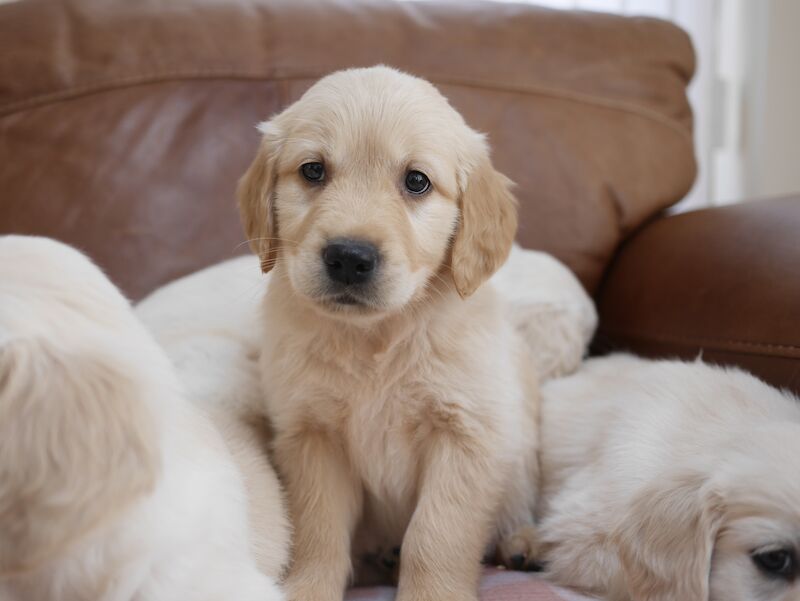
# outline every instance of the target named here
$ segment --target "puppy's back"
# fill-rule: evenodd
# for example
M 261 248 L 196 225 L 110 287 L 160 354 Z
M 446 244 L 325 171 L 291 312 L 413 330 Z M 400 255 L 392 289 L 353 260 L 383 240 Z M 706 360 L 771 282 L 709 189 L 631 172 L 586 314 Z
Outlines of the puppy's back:
M 28 571 L 110 520 L 155 487 L 160 462 L 154 418 L 141 399 L 147 393 L 125 368 L 130 352 L 124 333 L 92 325 L 94 315 L 83 315 L 80 302 L 68 294 L 58 293 L 75 276 L 82 285 L 73 294 L 102 299 L 112 290 L 94 265 L 76 251 L 48 240 L 8 236 L 0 241 L 0 380 L 0 575 Z M 115 290 L 108 302 L 97 307 L 100 315 L 128 305 Z M 95 279 L 102 284 L 92 288 Z
M 155 487 L 159 461 L 152 417 L 139 400 L 137 386 L 107 358 L 90 351 L 60 349 L 49 341 L 40 339 L 20 339 L 0 346 L 0 522 L 0 573 L 27 571 L 34 568 L 95 528 L 109 521 Z

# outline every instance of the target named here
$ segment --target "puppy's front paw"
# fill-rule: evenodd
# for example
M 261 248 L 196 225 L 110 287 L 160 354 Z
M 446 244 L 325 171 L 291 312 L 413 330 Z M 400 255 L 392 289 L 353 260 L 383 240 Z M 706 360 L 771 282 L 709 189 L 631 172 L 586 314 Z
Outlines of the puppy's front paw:
M 538 545 L 538 539 L 535 525 L 526 525 L 508 536 L 501 539 L 497 546 L 497 561 L 502 565 L 514 570 L 531 571 L 539 571 L 543 570 L 543 565 L 537 561 Z

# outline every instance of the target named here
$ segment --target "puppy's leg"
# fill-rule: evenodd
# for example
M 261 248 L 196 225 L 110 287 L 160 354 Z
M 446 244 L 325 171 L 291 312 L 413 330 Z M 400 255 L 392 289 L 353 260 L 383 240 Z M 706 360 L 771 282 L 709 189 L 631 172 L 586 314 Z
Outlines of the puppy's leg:
M 306 430 L 279 436 L 275 445 L 276 461 L 285 481 L 292 520 L 295 528 L 293 558 L 286 584 L 287 597 L 291 601 L 341 601 L 351 572 L 350 543 L 362 508 L 362 490 L 348 463 L 342 446 L 329 434 L 320 430 Z
M 539 571 L 542 566 L 539 560 L 537 531 L 534 522 L 535 503 L 538 485 L 538 463 L 535 449 L 531 449 L 515 466 L 513 474 L 505 488 L 505 494 L 498 514 L 497 529 L 497 561 L 510 568 L 516 570 Z
M 509 479 L 498 515 L 497 528 L 497 560 L 509 568 L 516 569 L 534 570 L 542 568 L 538 560 L 538 541 L 534 520 L 540 475 L 539 460 L 539 418 L 540 396 L 537 376 L 532 369 L 533 361 L 527 349 L 523 348 L 517 352 L 519 378 L 523 385 L 525 402 L 518 416 L 522 426 L 523 440 Z
M 477 601 L 477 591 L 481 570 L 481 562 L 494 520 L 502 483 L 508 477 L 488 448 L 479 446 L 454 434 L 441 432 L 433 434 L 427 446 L 417 505 L 402 544 L 398 601 Z

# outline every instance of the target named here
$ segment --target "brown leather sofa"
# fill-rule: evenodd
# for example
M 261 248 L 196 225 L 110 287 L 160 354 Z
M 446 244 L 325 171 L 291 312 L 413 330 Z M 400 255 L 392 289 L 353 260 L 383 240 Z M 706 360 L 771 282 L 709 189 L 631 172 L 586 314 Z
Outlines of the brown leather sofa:
M 254 153 L 258 139 L 254 124 L 295 100 L 317 77 L 339 68 L 386 63 L 422 76 L 436 83 L 473 126 L 489 133 L 497 166 L 517 182 L 521 209 L 520 243 L 552 253 L 572 268 L 597 300 L 602 318 L 595 349 L 624 348 L 651 355 L 702 356 L 710 360 L 744 366 L 773 383 L 800 391 L 800 197 L 757 202 L 666 217 L 663 211 L 683 198 L 695 178 L 691 113 L 684 92 L 695 68 L 691 40 L 675 26 L 657 20 L 479 2 L 200 0 L 24 0 L 0 6 L 0 231 L 47 235 L 72 243 L 93 256 L 133 300 L 175 277 L 246 251 L 234 203 L 234 186 Z

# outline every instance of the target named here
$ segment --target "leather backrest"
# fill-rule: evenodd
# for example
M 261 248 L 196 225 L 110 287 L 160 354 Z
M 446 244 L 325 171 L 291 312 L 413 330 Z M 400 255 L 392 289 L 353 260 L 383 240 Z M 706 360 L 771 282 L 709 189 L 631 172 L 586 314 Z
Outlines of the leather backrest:
M 137 298 L 168 280 L 246 250 L 234 202 L 235 183 L 251 159 L 259 139 L 254 125 L 293 101 L 318 77 L 339 68 L 386 63 L 426 78 L 437 84 L 474 127 L 488 133 L 497 167 L 515 181 L 521 205 L 519 240 L 526 246 L 549 251 L 568 264 L 592 292 L 621 238 L 652 214 L 678 201 L 691 186 L 695 174 L 690 111 L 684 91 L 694 69 L 694 55 L 687 35 L 663 21 L 486 2 L 424 2 L 292 0 L 136 0 L 27 0 L 0 6 L 0 231 L 50 235 L 85 249 L 131 297 Z

